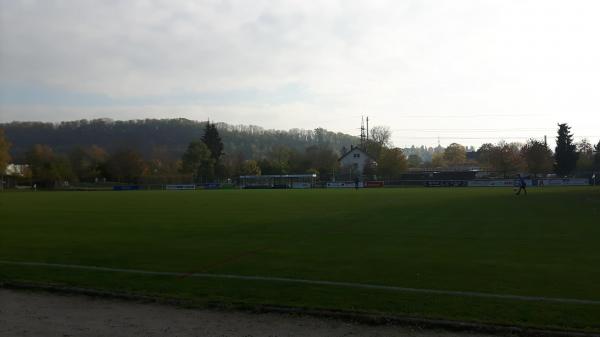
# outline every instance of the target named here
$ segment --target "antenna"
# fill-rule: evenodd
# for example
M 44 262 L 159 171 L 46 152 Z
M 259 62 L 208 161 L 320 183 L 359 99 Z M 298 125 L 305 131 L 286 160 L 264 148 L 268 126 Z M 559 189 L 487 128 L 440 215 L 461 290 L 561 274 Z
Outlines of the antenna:
M 360 131 L 361 129 L 360 138 L 360 142 L 361 148 L 364 147 L 365 137 L 365 130 L 364 121 L 364 117 L 361 116 L 361 126 Z
M 544 144 L 547 148 L 547 137 L 548 136 L 544 135 Z
M 367 115 L 366 120 L 366 139 L 368 143 L 369 140 L 369 118 Z

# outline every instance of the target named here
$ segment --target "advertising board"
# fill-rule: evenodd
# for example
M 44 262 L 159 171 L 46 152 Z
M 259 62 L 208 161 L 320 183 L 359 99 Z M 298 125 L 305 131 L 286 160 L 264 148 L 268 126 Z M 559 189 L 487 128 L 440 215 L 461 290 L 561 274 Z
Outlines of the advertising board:
M 566 178 L 564 179 L 544 179 L 538 180 L 538 186 L 585 186 L 590 185 L 590 181 L 589 179 L 581 178 Z
M 295 189 L 306 189 L 311 188 L 311 184 L 310 183 L 302 182 L 293 182 L 292 184 L 292 188 Z
M 353 182 L 328 182 L 326 185 L 327 188 L 355 188 L 355 183 Z M 363 187 L 363 184 L 361 183 L 360 182 L 358 187 Z
M 514 179 L 500 179 L 498 180 L 476 180 L 468 181 L 468 186 L 471 187 L 513 187 L 518 186 L 518 180 Z M 532 185 L 532 179 L 525 179 L 526 186 L 531 187 Z
M 140 188 L 140 186 L 136 185 L 116 185 L 112 187 L 114 191 L 124 191 L 139 190 Z
M 384 186 L 384 181 L 367 181 L 364 183 L 364 187 L 369 188 L 383 188 Z

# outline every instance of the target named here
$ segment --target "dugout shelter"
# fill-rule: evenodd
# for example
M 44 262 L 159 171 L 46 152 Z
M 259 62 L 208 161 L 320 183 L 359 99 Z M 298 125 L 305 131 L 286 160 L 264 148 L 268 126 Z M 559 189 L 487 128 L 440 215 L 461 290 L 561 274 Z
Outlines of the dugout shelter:
M 247 189 L 274 188 L 294 188 L 298 189 L 303 188 L 311 188 L 315 187 L 317 175 L 315 174 L 286 174 L 284 175 L 254 175 L 240 176 L 240 188 Z

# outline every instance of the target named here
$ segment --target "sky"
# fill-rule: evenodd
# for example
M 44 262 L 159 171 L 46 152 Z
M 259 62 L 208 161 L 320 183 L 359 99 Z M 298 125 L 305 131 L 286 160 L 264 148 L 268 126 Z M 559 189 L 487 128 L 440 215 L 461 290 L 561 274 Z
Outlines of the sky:
M 585 137 L 595 144 L 600 138 L 600 98 L 598 91 L 600 76 L 599 1 L 509 0 L 417 0 L 367 1 L 161 0 L 131 1 L 119 0 L 0 0 L 0 121 L 56 121 L 99 118 L 125 119 L 180 118 L 258 125 L 269 129 L 321 128 L 358 135 L 362 116 L 369 116 L 371 125 L 389 126 L 396 146 L 449 144 L 453 142 L 474 146 L 502 140 L 523 142 L 529 137 L 555 139 L 557 123 L 570 123 L 577 140 Z

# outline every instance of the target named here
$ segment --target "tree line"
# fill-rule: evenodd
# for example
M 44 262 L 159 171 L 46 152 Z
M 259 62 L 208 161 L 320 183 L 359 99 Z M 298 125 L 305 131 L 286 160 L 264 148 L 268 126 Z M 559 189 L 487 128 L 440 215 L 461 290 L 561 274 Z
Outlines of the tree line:
M 503 177 L 508 177 L 518 172 L 527 172 L 535 177 L 542 174 L 554 173 L 561 177 L 570 175 L 576 172 L 587 174 L 600 171 L 600 140 L 596 145 L 592 145 L 588 140 L 584 139 L 577 143 L 574 141 L 574 137 L 568 124 L 559 124 L 554 152 L 544 141 L 530 139 L 525 144 L 515 143 L 509 143 L 502 141 L 496 144 L 488 143 L 483 144 L 475 151 L 471 151 L 472 157 L 468 158 L 469 153 L 464 146 L 454 143 L 443 149 L 436 150 L 433 154 L 430 162 L 423 162 L 415 155 L 409 155 L 408 160 L 410 167 L 418 167 L 432 169 L 442 169 L 463 168 L 469 166 L 476 166 L 489 171 L 493 171 Z
M 27 148 L 16 152 L 20 162 L 27 164 L 29 168 L 22 180 L 43 187 L 53 187 L 66 183 L 90 183 L 109 182 L 162 184 L 167 183 L 197 183 L 217 181 L 230 181 L 240 175 L 261 174 L 282 174 L 294 172 L 335 172 L 338 164 L 339 151 L 334 150 L 334 146 L 341 145 L 342 139 L 354 139 L 354 138 L 320 129 L 310 131 L 298 130 L 287 132 L 272 132 L 256 127 L 230 127 L 226 125 L 204 122 L 202 131 L 195 135 L 179 155 L 166 145 L 148 140 L 155 145 L 147 156 L 135 144 L 112 149 L 93 144 L 72 144 L 54 147 L 48 144 L 34 144 Z M 11 158 L 11 145 L 0 128 L 0 168 L 4 171 Z M 233 137 L 237 137 L 239 142 L 245 142 L 242 146 L 251 146 L 254 157 L 240 150 L 227 153 L 227 144 L 237 144 L 222 138 L 223 134 Z M 273 145 L 264 139 L 280 139 L 280 142 L 273 140 Z
M 288 132 L 271 132 L 255 127 L 229 127 L 223 124 L 204 122 L 201 136 L 195 135 L 180 154 L 174 153 L 171 147 L 149 140 L 154 146 L 149 155 L 145 155 L 135 144 L 112 149 L 95 144 L 90 140 L 85 140 L 80 144 L 61 143 L 55 147 L 41 141 L 24 150 L 22 145 L 12 145 L 22 150 L 14 151 L 29 168 L 24 179 L 41 187 L 51 187 L 66 183 L 88 183 L 109 182 L 162 184 L 166 183 L 232 181 L 241 175 L 316 173 L 322 180 L 339 179 L 351 179 L 353 172 L 348 168 L 340 167 L 339 156 L 349 150 L 348 146 L 357 142 L 357 138 L 320 129 L 310 131 L 296 130 Z M 407 169 L 407 161 L 401 149 L 389 147 L 391 132 L 386 127 L 376 127 L 371 130 L 371 139 L 362 144 L 375 160 L 364 173 L 374 176 L 394 177 Z M 227 150 L 227 144 L 237 143 L 228 141 L 226 137 L 239 137 L 241 142 L 244 138 L 253 148 L 250 155 L 243 151 Z M 255 145 L 264 139 L 274 137 L 282 141 L 260 147 Z M 72 124 L 62 123 L 52 129 L 75 128 Z M 32 123 L 34 129 L 47 125 Z M 4 152 L 8 158 L 10 151 L 8 145 Z M 11 123 L 20 127 L 29 123 Z M 71 139 L 73 132 L 64 138 Z M 242 134 L 255 136 L 243 138 Z M 89 123 L 84 123 L 84 130 Z
M 334 150 L 336 134 L 320 129 L 311 132 L 297 131 L 286 139 L 302 137 L 305 146 L 289 145 L 284 142 L 253 152 L 260 155 L 248 155 L 243 151 L 226 152 L 228 141 L 223 134 L 231 135 L 232 129 L 220 124 L 204 122 L 202 131 L 191 139 L 177 157 L 167 145 L 156 144 L 148 156 L 135 146 L 125 146 L 111 150 L 95 144 L 79 144 L 70 146 L 67 151 L 60 151 L 47 144 L 34 144 L 21 154 L 23 162 L 30 166 L 24 179 L 45 187 L 51 187 L 65 182 L 78 183 L 118 182 L 127 183 L 198 183 L 218 181 L 233 181 L 241 175 L 316 173 L 323 182 L 333 179 L 353 179 L 355 174 L 350 167 L 340 167 L 339 156 L 349 150 L 344 143 L 339 150 Z M 476 150 L 454 143 L 445 148 L 435 148 L 429 160 L 423 160 L 416 152 L 406 155 L 408 151 L 391 146 L 391 129 L 381 126 L 371 128 L 368 140 L 363 140 L 362 147 L 372 158 L 365 167 L 363 174 L 365 179 L 399 179 L 408 169 L 435 170 L 442 169 L 463 170 L 473 166 L 496 172 L 499 176 L 508 177 L 518 172 L 527 172 L 535 176 L 553 172 L 560 176 L 567 176 L 576 171 L 583 172 L 600 171 L 600 142 L 594 146 L 586 140 L 575 144 L 570 128 L 567 124 L 559 124 L 556 145 L 554 152 L 542 141 L 531 139 L 524 144 L 500 142 L 496 144 L 485 143 Z M 4 172 L 7 164 L 11 161 L 11 150 L 15 145 L 0 127 L 0 172 Z M 265 129 L 250 127 L 237 133 L 266 135 Z
M 339 160 L 340 154 L 346 153 L 349 149 L 344 146 L 339 153 L 325 144 L 312 145 L 300 150 L 281 144 L 275 146 L 262 157 L 246 159 L 241 156 L 226 156 L 223 152 L 224 147 L 217 127 L 213 124 L 208 123 L 203 136 L 200 141 L 192 141 L 183 155 L 181 163 L 182 172 L 190 174 L 195 182 L 205 182 L 246 175 L 272 175 L 312 173 L 317 174 L 320 180 L 327 181 L 335 178 L 342 179 L 353 179 L 357 174 L 349 167 L 341 167 Z M 407 169 L 407 161 L 401 149 L 390 147 L 391 133 L 389 128 L 380 126 L 372 129 L 370 133 L 371 138 L 363 143 L 364 150 L 370 154 L 373 158 L 363 173 L 365 176 L 395 178 Z
M 50 146 L 56 153 L 68 153 L 76 147 L 98 146 L 110 153 L 126 148 L 135 149 L 145 160 L 152 160 L 159 152 L 161 157 L 168 155 L 171 160 L 179 160 L 190 142 L 199 138 L 203 133 L 207 123 L 183 119 L 152 119 L 121 121 L 106 119 L 84 120 L 57 123 L 31 122 L 15 122 L 0 124 L 0 128 L 4 129 L 6 136 L 13 144 L 10 152 L 15 162 L 25 162 L 25 155 L 35 144 L 44 144 Z M 300 151 L 312 145 L 329 147 L 338 152 L 345 146 L 356 143 L 358 138 L 343 133 L 333 132 L 320 128 L 312 130 L 294 129 L 286 131 L 265 129 L 258 126 L 246 125 L 232 125 L 224 123 L 215 123 L 216 127 L 223 140 L 224 152 L 231 157 L 241 155 L 247 158 L 260 158 L 265 156 L 275 147 L 281 145 Z

